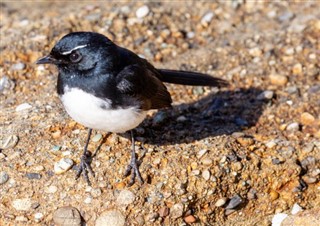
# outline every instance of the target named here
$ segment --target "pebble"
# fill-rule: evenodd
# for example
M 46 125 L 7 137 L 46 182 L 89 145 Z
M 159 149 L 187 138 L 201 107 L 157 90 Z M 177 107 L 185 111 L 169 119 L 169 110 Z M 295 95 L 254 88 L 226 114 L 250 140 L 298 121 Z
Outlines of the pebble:
M 204 149 L 200 150 L 197 154 L 197 158 L 199 159 L 207 153 L 209 151 L 207 149 Z
M 44 191 L 46 192 L 44 193 L 48 193 L 52 194 L 56 193 L 58 189 L 57 186 L 52 185 L 48 187 L 46 187 Z
M 269 141 L 265 144 L 267 148 L 271 149 L 272 148 L 276 146 L 278 144 L 274 141 L 272 140 L 270 141 Z
M 272 219 L 272 226 L 281 226 L 282 221 L 288 216 L 287 214 L 283 213 L 277 213 L 277 215 L 276 213 Z
M 72 167 L 74 163 L 72 159 L 66 158 L 62 158 L 60 161 L 55 163 L 54 166 L 54 172 L 57 174 L 61 174 L 67 171 Z
M 279 193 L 273 190 L 271 190 L 269 194 L 272 201 L 273 201 L 279 198 Z
M 209 170 L 205 170 L 202 172 L 202 176 L 206 181 L 209 180 L 211 175 Z
M 286 131 L 290 132 L 294 132 L 299 131 L 299 123 L 295 122 L 292 122 L 294 123 L 291 123 L 286 127 Z
M 102 190 L 99 188 L 93 188 L 90 193 L 94 199 L 95 198 L 100 197 L 102 193 Z
M 213 164 L 213 160 L 208 158 L 205 158 L 201 161 L 203 165 L 208 166 L 212 165 Z
M 232 197 L 229 202 L 225 208 L 228 209 L 233 209 L 235 208 L 243 202 L 242 198 L 238 195 L 236 195 Z
M 173 219 L 176 219 L 182 217 L 183 213 L 183 211 L 184 207 L 182 203 L 178 203 L 174 205 L 173 205 L 171 209 L 170 210 L 170 214 Z
M 27 211 L 31 209 L 32 205 L 32 202 L 30 198 L 25 198 L 21 199 L 17 199 L 12 202 L 12 206 L 17 210 Z
M 95 226 L 109 226 L 107 225 L 114 226 L 124 226 L 126 222 L 125 223 L 125 218 L 123 214 L 120 211 L 116 210 L 109 210 L 104 212 L 98 217 L 98 218 L 95 223 Z
M 305 112 L 301 114 L 300 121 L 302 125 L 313 125 L 315 120 L 315 117 L 311 114 L 307 112 Z
M 29 179 L 34 179 L 38 180 L 41 179 L 41 175 L 38 173 L 26 173 L 26 177 Z
M 299 63 L 298 63 L 294 65 L 292 69 L 293 74 L 298 75 L 302 73 L 302 65 Z
M 60 150 L 61 148 L 62 147 L 58 145 L 54 145 L 56 146 L 53 146 L 52 151 L 56 152 Z
M 2 92 L 3 94 L 5 90 L 11 90 L 15 87 L 15 83 L 8 77 L 6 76 L 4 76 L 0 78 L 0 95 Z
M 95 135 L 92 139 L 93 142 L 97 142 L 101 140 L 102 136 L 103 135 L 99 133 Z
M 136 10 L 136 17 L 138 18 L 142 18 L 148 15 L 150 11 L 149 7 L 146 5 L 144 5 L 142 6 Z
M 135 194 L 129 190 L 123 189 L 125 190 L 121 190 L 117 197 L 116 202 L 119 206 L 126 206 L 134 202 L 135 198 Z
M 295 203 L 292 208 L 291 213 L 293 215 L 297 214 L 297 213 L 302 211 L 303 210 L 301 206 L 300 206 L 296 203 Z
M 194 223 L 196 222 L 196 218 L 192 215 L 188 215 L 190 216 L 186 216 L 184 219 L 184 220 L 187 224 Z
M 16 110 L 16 112 L 22 111 L 25 110 L 32 108 L 32 106 L 31 105 L 27 103 L 23 103 L 23 104 L 18 105 L 15 110 Z
M 226 209 L 225 212 L 226 217 L 227 216 L 235 212 L 237 210 L 233 209 Z
M 158 212 L 160 217 L 165 217 L 169 215 L 170 209 L 166 206 L 162 207 L 161 207 Z
M 2 171 L 0 173 L 0 185 L 4 184 L 5 183 L 9 180 L 9 175 L 6 173 L 8 172 Z
M 208 12 L 202 17 L 201 22 L 201 24 L 204 25 L 208 25 L 212 20 L 214 16 L 214 13 L 212 12 Z
M 263 100 L 267 99 L 268 100 L 273 98 L 274 94 L 274 92 L 269 90 L 265 90 L 267 91 L 264 91 L 257 96 L 257 100 Z
M 315 146 L 313 143 L 310 143 L 306 144 L 304 147 L 303 145 L 302 151 L 306 153 L 308 153 L 312 152 Z
M 55 225 L 68 226 L 80 226 L 81 224 L 81 217 L 79 212 L 76 208 L 69 206 L 65 206 L 67 207 L 62 207 L 56 210 L 53 214 L 53 221 Z
M 24 216 L 17 216 L 15 219 L 16 221 L 21 222 L 27 222 L 28 220 L 28 218 Z
M 165 122 L 168 116 L 165 112 L 161 111 L 157 113 L 153 118 L 153 123 L 154 125 L 158 125 L 164 122 L 164 120 Z
M 187 118 L 184 116 L 180 116 L 175 120 L 178 122 L 183 122 L 187 121 Z
M 11 67 L 12 70 L 21 70 L 25 69 L 26 65 L 24 63 L 18 62 L 20 63 L 13 64 Z
M 216 207 L 220 207 L 224 206 L 228 199 L 225 197 L 221 197 L 223 198 L 218 199 L 215 204 Z
M 257 191 L 255 189 L 251 188 L 247 194 L 247 198 L 250 200 L 253 200 L 257 198 Z
M 286 76 L 278 74 L 273 74 L 269 75 L 269 77 L 271 84 L 276 85 L 282 86 L 283 85 L 287 84 L 288 80 L 288 78 Z
M 35 221 L 38 222 L 42 219 L 44 215 L 42 214 L 44 213 L 38 212 L 34 214 Z
M 239 143 L 244 147 L 250 146 L 250 145 L 254 144 L 254 140 L 252 138 L 248 137 L 239 137 L 238 139 L 237 137 L 237 142 Z
M 303 180 L 304 181 L 308 184 L 312 184 L 317 182 L 317 178 L 304 175 L 302 178 Z
M 9 135 L 8 137 L 2 140 L 1 139 L 0 145 L 0 149 L 4 150 L 7 149 L 12 148 L 16 146 L 19 140 L 18 136 L 14 135 Z

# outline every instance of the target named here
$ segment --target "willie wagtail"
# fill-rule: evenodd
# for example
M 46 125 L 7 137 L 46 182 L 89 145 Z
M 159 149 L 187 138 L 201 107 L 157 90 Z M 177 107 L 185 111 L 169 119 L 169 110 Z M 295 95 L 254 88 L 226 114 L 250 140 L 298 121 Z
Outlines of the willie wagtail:
M 142 184 L 143 180 L 138 169 L 139 164 L 136 158 L 134 147 L 134 138 L 132 130 L 140 124 L 145 118 L 148 110 L 171 107 L 172 99 L 163 82 L 187 85 L 221 87 L 227 85 L 227 81 L 204 74 L 193 72 L 162 69 L 157 69 L 144 59 L 127 49 L 118 46 L 102 34 L 91 32 L 73 32 L 65 36 L 54 46 L 49 55 L 39 59 L 36 64 L 53 64 L 57 66 L 59 72 L 57 84 L 57 92 L 68 114 L 77 122 L 89 128 L 86 142 L 79 169 L 77 173 L 77 179 L 83 173 L 85 179 L 89 185 L 88 171 L 94 175 L 90 165 L 91 158 L 87 148 L 90 138 L 93 129 L 109 132 L 122 133 L 131 130 L 132 148 L 131 159 L 124 176 L 131 174 L 129 185 L 133 184 L 136 176 Z

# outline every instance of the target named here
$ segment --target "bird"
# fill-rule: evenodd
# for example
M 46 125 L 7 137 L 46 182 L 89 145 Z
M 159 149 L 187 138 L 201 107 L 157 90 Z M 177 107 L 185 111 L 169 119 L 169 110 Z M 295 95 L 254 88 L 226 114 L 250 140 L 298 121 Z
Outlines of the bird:
M 144 181 L 139 170 L 139 164 L 135 151 L 135 142 L 133 130 L 145 119 L 148 111 L 154 109 L 170 108 L 172 103 L 171 96 L 164 83 L 171 83 L 183 85 L 219 87 L 224 87 L 228 85 L 227 81 L 210 75 L 197 72 L 167 69 L 157 69 L 145 59 L 131 51 L 116 44 L 103 34 L 85 31 L 80 31 L 67 34 L 58 41 L 51 50 L 49 54 L 37 60 L 35 64 L 53 64 L 58 68 L 57 93 L 66 111 L 72 119 L 88 128 L 88 133 L 78 169 L 76 175 L 77 180 L 81 174 L 90 186 L 89 172 L 94 177 L 94 173 L 90 165 L 91 161 L 90 153 L 87 149 L 93 129 L 105 132 L 121 133 L 130 132 L 132 145 L 131 152 L 131 159 L 125 171 L 125 176 L 130 176 L 129 186 L 134 185 L 136 177 L 142 185 Z

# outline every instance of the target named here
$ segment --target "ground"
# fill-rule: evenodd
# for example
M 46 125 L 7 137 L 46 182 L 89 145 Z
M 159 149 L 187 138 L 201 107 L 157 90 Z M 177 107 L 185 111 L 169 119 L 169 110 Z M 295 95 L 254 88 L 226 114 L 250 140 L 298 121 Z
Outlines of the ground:
M 320 126 L 320 75 L 319 71 L 320 37 L 319 1 L 302 1 L 290 4 L 285 1 L 235 1 L 213 2 L 192 1 L 156 2 L 104 2 L 100 1 L 72 2 L 17 2 L 1 1 L 0 110 L 0 225 L 65 225 L 68 219 L 70 225 L 80 225 L 81 221 L 89 225 L 268 225 L 276 213 L 290 214 L 295 203 L 306 212 L 310 210 L 317 219 L 320 202 L 319 190 Z M 87 133 L 86 128 L 74 122 L 65 112 L 56 93 L 57 70 L 52 66 L 39 66 L 34 63 L 40 57 L 46 55 L 57 41 L 68 32 L 80 30 L 102 32 L 119 45 L 128 48 L 146 58 L 158 68 L 165 68 L 198 71 L 227 80 L 231 84 L 225 88 L 191 87 L 166 84 L 174 101 L 174 108 L 150 112 L 147 118 L 136 130 L 138 155 L 142 160 L 140 168 L 146 183 L 126 187 L 130 178 L 123 178 L 125 167 L 129 160 L 130 143 L 126 135 L 106 134 L 96 131 L 88 150 L 94 152 L 100 145 L 100 149 L 92 162 L 95 178 L 91 178 L 92 186 L 88 186 L 83 178 L 75 179 L 75 174 Z M 62 168 L 54 167 L 62 160 Z

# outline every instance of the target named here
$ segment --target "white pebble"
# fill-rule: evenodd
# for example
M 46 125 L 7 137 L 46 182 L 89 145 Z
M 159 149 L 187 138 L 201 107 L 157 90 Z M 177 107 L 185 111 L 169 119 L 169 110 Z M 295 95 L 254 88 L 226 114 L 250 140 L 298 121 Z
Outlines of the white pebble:
M 45 191 L 44 189 L 45 193 L 49 193 L 53 194 L 53 193 L 57 192 L 58 189 L 57 186 L 52 185 L 50 186 L 46 188 L 45 187 Z
M 292 122 L 294 123 L 290 123 L 287 127 L 286 130 L 292 132 L 298 131 L 299 129 L 299 123 L 295 122 Z
M 260 100 L 268 99 L 272 99 L 274 95 L 274 92 L 269 90 L 265 90 L 267 91 L 264 91 L 257 96 L 257 99 Z
M 201 23 L 204 24 L 210 23 L 214 16 L 214 13 L 212 12 L 207 12 L 203 17 L 202 16 Z
M 34 217 L 36 221 L 38 221 L 42 219 L 43 217 L 43 213 L 39 212 L 38 212 L 34 214 Z
M 12 206 L 17 210 L 28 211 L 30 208 L 31 210 L 32 202 L 31 204 L 31 199 L 29 198 L 26 198 L 22 199 L 17 199 L 12 202 Z
M 142 18 L 148 15 L 149 11 L 150 11 L 148 6 L 146 5 L 145 5 L 141 6 L 141 7 L 137 9 L 136 13 L 136 17 L 138 18 Z
M 209 180 L 211 175 L 210 176 L 210 171 L 209 170 L 205 170 L 202 172 L 202 176 L 205 180 Z
M 275 214 L 272 220 L 272 226 L 281 226 L 282 221 L 288 216 L 287 214 L 283 213 L 278 213 L 276 214 Z
M 204 149 L 200 150 L 197 154 L 197 158 L 199 159 L 207 153 L 209 151 L 207 149 Z
M 31 105 L 27 103 L 23 103 L 23 104 L 18 105 L 15 110 L 18 112 L 21 111 L 32 108 L 32 106 Z
M 67 171 L 71 168 L 73 164 L 73 160 L 68 158 L 62 158 L 60 161 L 55 163 L 54 168 L 54 172 L 57 174 L 61 174 Z
M 104 226 L 108 225 L 117 226 L 124 226 L 125 224 L 125 218 L 121 212 L 117 210 L 109 210 L 104 212 L 98 217 L 98 218 L 95 223 L 95 226 Z
M 225 205 L 225 204 L 227 200 L 227 198 L 225 197 L 218 199 L 216 203 L 215 204 L 216 207 L 220 207 L 224 205 Z
M 135 198 L 135 194 L 129 190 L 122 190 L 119 194 L 116 200 L 116 203 L 120 206 L 126 206 L 134 202 Z
M 292 211 L 291 209 L 291 214 L 294 215 L 303 210 L 301 206 L 299 206 L 296 202 L 293 206 Z

